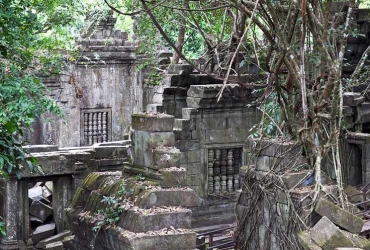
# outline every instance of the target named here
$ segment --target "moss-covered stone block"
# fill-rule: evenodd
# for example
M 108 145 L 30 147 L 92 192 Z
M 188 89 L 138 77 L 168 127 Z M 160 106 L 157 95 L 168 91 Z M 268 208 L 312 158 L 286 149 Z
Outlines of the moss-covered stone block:
M 322 216 L 325 216 L 331 221 L 335 224 L 343 228 L 352 233 L 359 234 L 361 231 L 364 224 L 364 221 L 360 218 L 343 209 L 329 201 L 326 200 L 322 198 L 320 198 L 317 203 L 315 207 L 315 211 Z
M 310 236 L 308 232 L 304 231 L 303 231 L 299 233 L 298 236 L 299 241 L 304 250 L 322 250 L 322 248 L 313 242 L 313 241 Z
M 334 250 L 339 247 L 353 247 L 353 242 L 332 222 L 325 216 L 310 230 L 310 235 L 316 244 L 326 250 Z
M 341 231 L 355 244 L 353 245 L 361 249 L 366 250 L 370 250 L 370 241 L 363 237 L 359 236 L 360 235 L 350 233 L 346 231 Z

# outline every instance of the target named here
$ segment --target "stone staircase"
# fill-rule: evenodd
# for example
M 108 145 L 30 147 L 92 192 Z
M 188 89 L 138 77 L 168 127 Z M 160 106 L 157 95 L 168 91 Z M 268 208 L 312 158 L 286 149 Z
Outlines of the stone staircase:
M 164 115 L 139 114 L 133 116 L 132 126 L 134 130 L 132 134 L 133 148 L 133 163 L 125 163 L 123 172 L 94 172 L 89 174 L 77 192 L 68 211 L 68 215 L 72 223 L 72 229 L 74 233 L 77 249 L 91 249 L 89 245 L 94 245 L 96 249 L 117 249 L 121 250 L 132 249 L 181 249 L 186 250 L 195 248 L 196 234 L 191 228 L 191 217 L 192 213 L 189 208 L 197 204 L 198 199 L 193 190 L 186 187 L 186 170 L 179 167 L 180 153 L 174 146 L 174 135 L 172 131 L 174 123 L 174 116 Z M 120 203 L 109 205 L 123 210 L 116 222 L 102 227 L 96 233 L 92 229 L 100 221 L 106 221 L 110 218 L 103 218 L 110 206 L 101 200 L 107 196 L 116 198 Z

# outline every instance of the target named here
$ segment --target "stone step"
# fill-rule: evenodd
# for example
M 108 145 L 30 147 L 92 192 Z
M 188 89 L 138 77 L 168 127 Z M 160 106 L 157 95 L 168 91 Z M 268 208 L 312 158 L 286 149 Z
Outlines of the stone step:
M 183 168 L 171 167 L 173 168 L 167 168 L 159 170 L 158 172 L 161 176 L 161 180 L 159 185 L 166 188 L 171 187 L 183 187 L 187 185 L 187 179 L 186 170 L 187 169 Z
M 147 190 L 141 195 L 137 198 L 135 205 L 141 208 L 146 208 L 170 206 L 193 207 L 197 205 L 201 202 L 200 198 L 196 196 L 195 192 L 191 189 L 187 188 L 167 188 L 154 187 Z
M 71 235 L 71 231 L 69 230 L 63 232 L 50 237 L 46 239 L 42 240 L 41 241 L 37 243 L 36 248 L 45 249 L 46 249 L 46 245 L 48 245 L 48 244 L 61 241 L 66 237 Z
M 117 225 L 125 229 L 136 233 L 141 232 L 156 231 L 165 228 L 172 228 L 177 229 L 182 228 L 191 229 L 191 210 L 179 207 L 162 207 L 164 208 L 156 207 L 158 208 L 141 209 L 137 207 L 132 208 L 123 215 Z
M 173 229 L 167 228 L 156 231 L 151 231 L 147 233 L 136 233 L 121 229 L 120 227 L 115 227 L 117 228 L 112 228 L 103 232 L 98 236 L 97 240 L 103 246 L 108 249 L 120 249 L 124 250 L 128 249 L 135 250 L 141 250 L 145 249 L 156 250 L 172 249 L 181 250 L 190 250 L 195 249 L 196 233 L 188 229 Z

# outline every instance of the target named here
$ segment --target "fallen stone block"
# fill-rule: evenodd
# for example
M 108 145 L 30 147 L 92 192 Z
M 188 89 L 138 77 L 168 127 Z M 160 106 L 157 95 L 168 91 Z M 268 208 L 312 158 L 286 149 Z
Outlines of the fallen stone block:
M 42 193 L 43 195 L 42 187 L 40 186 L 36 186 L 38 187 L 34 187 L 28 190 L 28 197 L 33 200 L 38 200 L 38 201 L 42 199 L 43 198 Z
M 70 230 L 66 230 L 68 231 L 65 231 L 56 235 L 50 237 L 40 241 L 36 244 L 36 248 L 38 248 L 45 249 L 47 244 L 48 244 L 60 241 L 64 239 L 66 237 L 71 235 L 71 231 Z
M 359 236 L 360 235 L 350 233 L 343 230 L 342 231 L 353 243 L 355 247 L 365 250 L 370 250 L 370 241 L 363 237 Z
M 45 183 L 45 187 L 47 187 L 52 193 L 53 191 L 53 182 L 52 181 L 48 181 Z
M 64 247 L 62 242 L 60 241 L 52 243 L 46 245 L 45 248 L 45 249 L 52 250 L 64 250 Z
M 311 229 L 310 233 L 311 237 L 316 244 L 321 247 L 325 250 L 330 250 L 334 249 L 338 247 L 353 247 L 353 243 L 338 227 L 325 216 L 321 218 L 321 220 Z
M 72 235 L 65 237 L 62 241 L 64 248 L 68 250 L 74 250 L 76 249 L 74 239 L 75 239 L 75 235 Z
M 298 234 L 298 238 L 301 244 L 304 249 L 305 250 L 322 250 L 322 248 L 313 242 L 313 241 L 310 236 L 308 232 L 304 231 L 303 231 Z
M 361 202 L 362 200 L 362 192 L 361 192 L 355 188 L 349 185 L 344 188 L 344 193 L 348 196 L 348 200 L 352 203 L 354 203 Z
M 49 224 L 43 225 L 36 228 L 36 229 L 31 236 L 31 241 L 32 239 L 33 244 L 37 244 L 40 241 L 54 235 L 55 227 L 55 223 L 51 223 Z
M 40 201 L 34 200 L 31 204 L 30 208 L 29 209 L 29 213 L 39 219 L 43 221 L 45 221 L 49 215 L 50 216 L 52 213 L 52 208 L 49 206 Z
M 322 216 L 325 216 L 331 221 L 335 224 L 343 228 L 352 233 L 359 234 L 361 231 L 364 224 L 364 221 L 360 218 L 354 215 L 334 204 L 322 198 L 320 198 L 315 207 L 315 211 Z
M 53 194 L 51 190 L 50 190 L 45 186 L 43 187 L 42 188 L 42 195 L 44 198 L 49 200 L 51 198 L 52 194 Z

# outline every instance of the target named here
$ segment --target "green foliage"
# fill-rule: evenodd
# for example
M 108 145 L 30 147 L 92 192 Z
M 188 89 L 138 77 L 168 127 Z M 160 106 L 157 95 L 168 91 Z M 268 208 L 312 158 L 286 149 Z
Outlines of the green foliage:
M 176 8 L 183 6 L 183 0 L 169 0 L 159 5 L 152 3 L 157 6 L 151 10 L 161 26 L 172 42 L 176 45 L 179 30 L 182 25 L 183 18 L 186 18 L 186 22 L 185 41 L 182 52 L 189 58 L 197 58 L 203 54 L 205 50 L 205 42 L 197 26 L 199 26 L 207 38 L 218 36 L 211 43 L 224 41 L 229 38 L 232 25 L 231 19 L 227 15 L 225 19 L 225 25 L 223 25 L 224 15 L 224 9 L 218 9 L 203 11 L 198 11 L 194 12 L 190 15 L 188 11 L 184 11 Z M 143 11 L 134 17 L 136 24 L 134 25 L 136 34 L 141 41 L 139 47 L 139 51 L 145 55 L 146 60 L 145 65 L 153 65 L 157 62 L 158 56 L 157 52 L 159 47 L 169 47 L 166 41 L 159 34 L 157 29 L 153 24 L 151 19 Z M 115 7 L 124 12 L 133 12 L 142 10 L 142 6 L 139 0 L 123 0 L 115 3 Z M 189 7 L 192 9 L 199 9 L 213 7 L 213 3 L 209 1 L 189 1 Z M 131 19 L 126 17 L 124 24 L 131 26 Z M 125 27 L 122 24 L 120 26 Z
M 5 227 L 5 223 L 0 220 L 0 236 L 5 236 L 6 234 Z M 0 218 L 1 220 L 1 216 Z
M 20 140 L 23 130 L 31 125 L 35 118 L 39 116 L 44 112 L 53 112 L 61 116 L 61 111 L 55 102 L 47 96 L 47 90 L 38 76 L 48 76 L 57 74 L 62 70 L 65 64 L 63 58 L 66 53 L 72 53 L 75 48 L 74 43 L 77 31 L 82 29 L 86 12 L 90 10 L 92 5 L 85 1 L 69 0 L 9 0 L 0 2 L 0 173 L 3 177 L 16 172 L 18 176 L 22 168 L 21 162 L 25 162 L 31 171 L 40 169 L 35 159 L 27 156 L 27 152 L 23 149 Z
M 91 229 L 95 232 L 98 233 L 101 228 L 104 227 L 112 226 L 120 219 L 121 213 L 127 209 L 125 205 L 123 202 L 127 196 L 131 195 L 133 192 L 133 190 L 127 190 L 126 188 L 126 184 L 124 180 L 122 180 L 120 184 L 120 188 L 115 195 L 116 196 L 103 196 L 103 198 L 100 202 L 105 204 L 105 208 L 102 210 L 98 210 L 98 215 L 102 216 L 102 219 L 96 222 L 94 227 Z

